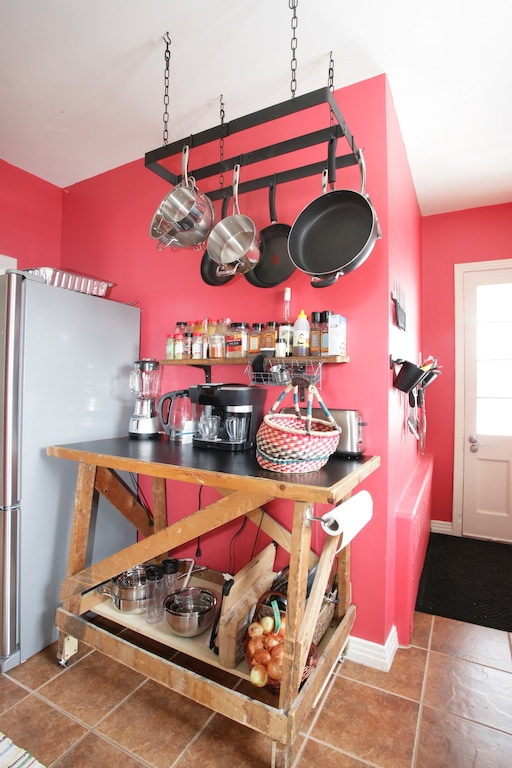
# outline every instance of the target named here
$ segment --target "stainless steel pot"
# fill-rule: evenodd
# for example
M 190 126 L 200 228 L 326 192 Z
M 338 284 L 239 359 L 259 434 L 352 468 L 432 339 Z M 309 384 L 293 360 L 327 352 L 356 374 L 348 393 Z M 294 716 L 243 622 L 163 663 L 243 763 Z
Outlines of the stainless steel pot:
M 166 196 L 161 203 L 154 216 L 150 228 L 150 236 L 159 240 L 158 250 L 169 246 L 179 248 L 190 247 L 199 248 L 205 241 L 213 228 L 214 220 L 214 209 L 211 200 L 197 189 L 194 178 L 188 175 L 188 168 L 189 146 L 184 146 L 182 154 L 182 180 Z
M 217 273 L 219 277 L 237 273 L 243 274 L 253 269 L 258 263 L 260 258 L 259 237 L 257 229 L 253 221 L 248 217 L 240 213 L 238 198 L 238 192 L 240 169 L 240 165 L 236 164 L 234 170 L 233 193 L 234 201 L 233 214 L 223 219 L 214 226 L 208 238 L 207 250 L 210 258 L 218 264 Z
M 216 611 L 220 596 L 214 591 L 196 587 L 187 587 L 173 593 L 165 599 L 164 604 L 167 622 L 172 632 L 183 637 L 195 637 L 207 631 L 212 625 L 215 619 Z
M 109 596 L 117 609 L 124 612 L 145 613 L 147 596 L 146 589 L 146 571 L 144 566 L 136 566 L 135 568 L 129 569 L 108 582 L 98 586 L 98 592 L 102 595 Z

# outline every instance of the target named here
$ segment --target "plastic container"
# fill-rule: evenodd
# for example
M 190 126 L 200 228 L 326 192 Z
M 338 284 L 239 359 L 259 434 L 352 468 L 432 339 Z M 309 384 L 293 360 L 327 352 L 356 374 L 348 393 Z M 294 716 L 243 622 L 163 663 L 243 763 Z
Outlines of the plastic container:
M 163 585 L 164 601 L 167 596 L 174 592 L 177 586 L 178 570 L 178 560 L 173 558 L 169 558 L 162 561 L 163 579 Z
M 165 613 L 164 606 L 164 582 L 162 568 L 155 568 L 147 569 L 146 578 L 147 593 L 146 610 L 146 622 L 152 624 L 160 623 L 164 618 Z
M 293 327 L 293 355 L 299 357 L 309 355 L 310 339 L 310 323 L 304 310 L 301 310 Z

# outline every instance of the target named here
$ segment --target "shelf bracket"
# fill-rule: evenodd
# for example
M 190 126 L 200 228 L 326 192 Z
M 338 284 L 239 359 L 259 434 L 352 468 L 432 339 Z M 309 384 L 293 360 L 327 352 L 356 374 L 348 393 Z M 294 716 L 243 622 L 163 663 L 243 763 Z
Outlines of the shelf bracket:
M 199 368 L 203 370 L 204 371 L 205 379 L 205 383 L 209 384 L 212 381 L 211 376 L 211 365 L 203 364 L 196 364 L 192 362 L 190 364 L 191 367 Z

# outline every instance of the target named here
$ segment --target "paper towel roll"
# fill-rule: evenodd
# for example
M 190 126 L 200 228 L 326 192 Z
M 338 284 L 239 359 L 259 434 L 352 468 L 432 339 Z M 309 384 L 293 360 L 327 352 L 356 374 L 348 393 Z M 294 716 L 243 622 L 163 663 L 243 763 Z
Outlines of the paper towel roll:
M 372 497 L 368 491 L 361 491 L 346 501 L 340 504 L 332 510 L 324 514 L 321 519 L 321 526 L 325 533 L 331 536 L 338 536 L 342 533 L 342 538 L 337 553 L 346 546 L 362 529 L 371 519 L 373 514 L 373 501 Z

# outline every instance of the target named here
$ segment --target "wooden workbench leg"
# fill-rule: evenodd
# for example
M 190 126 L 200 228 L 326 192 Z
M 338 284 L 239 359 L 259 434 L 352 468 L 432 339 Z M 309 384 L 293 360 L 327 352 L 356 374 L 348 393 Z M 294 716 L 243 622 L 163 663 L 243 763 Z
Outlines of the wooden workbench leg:
M 75 496 L 71 534 L 66 575 L 68 577 L 80 572 L 86 567 L 86 563 L 91 517 L 94 500 L 96 469 L 96 465 L 79 464 Z M 78 644 L 76 639 L 59 632 L 57 655 L 60 664 L 64 665 L 69 658 L 77 652 Z M 66 610 L 78 614 L 81 596 L 77 595 L 62 603 Z
M 157 477 L 152 477 L 153 508 L 154 528 L 154 533 L 164 530 L 167 526 L 167 508 L 166 485 L 165 479 Z
M 351 556 L 350 543 L 337 554 L 338 562 L 338 593 L 337 616 L 341 620 L 348 610 L 352 601 L 351 574 Z
M 271 768 L 292 768 L 294 757 L 294 745 L 284 745 L 278 742 L 273 742 L 272 747 Z

